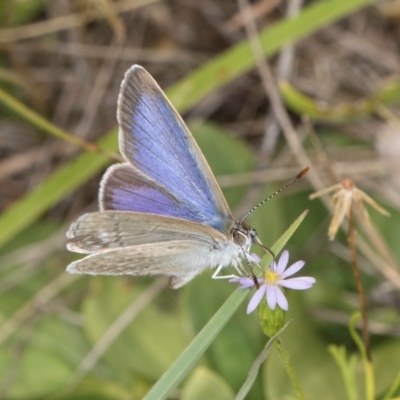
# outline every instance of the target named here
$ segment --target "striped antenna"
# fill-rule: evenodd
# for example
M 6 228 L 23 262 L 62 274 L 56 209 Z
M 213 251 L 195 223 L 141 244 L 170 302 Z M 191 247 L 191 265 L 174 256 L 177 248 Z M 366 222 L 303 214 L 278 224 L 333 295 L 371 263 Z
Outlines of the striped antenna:
M 245 214 L 239 222 L 243 222 L 248 216 L 265 203 L 290 186 L 301 178 L 308 172 L 310 168 L 308 167 L 307 167 L 301 171 L 297 176 L 282 187 L 252 208 L 252 209 Z

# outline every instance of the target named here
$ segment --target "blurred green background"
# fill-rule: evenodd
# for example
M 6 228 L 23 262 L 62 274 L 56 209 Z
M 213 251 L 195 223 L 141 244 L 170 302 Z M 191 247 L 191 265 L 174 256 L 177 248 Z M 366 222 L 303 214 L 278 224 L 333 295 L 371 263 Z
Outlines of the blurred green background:
M 246 35 L 244 15 L 236 1 L 74 0 L 7 0 L 0 5 L 0 399 L 141 399 L 236 288 L 227 282 L 211 280 L 209 270 L 176 292 L 166 287 L 164 279 L 72 276 L 65 274 L 65 267 L 78 256 L 65 251 L 65 233 L 70 223 L 83 213 L 96 210 L 99 180 L 106 167 L 114 161 L 109 156 L 85 150 L 92 142 L 109 151 L 117 151 L 115 106 L 123 73 L 134 63 L 142 64 L 156 79 L 187 122 L 217 178 L 236 218 L 305 168 L 277 123 Z M 359 228 L 359 264 L 367 298 L 377 398 L 381 398 L 400 371 L 399 313 L 400 161 L 400 4 L 398 0 L 375 2 L 363 0 L 297 1 L 262 0 L 246 3 L 260 34 L 261 48 L 272 69 L 304 155 L 308 156 L 312 173 L 324 184 L 320 187 L 308 176 L 255 212 L 249 220 L 264 244 L 270 247 L 304 209 L 311 211 L 288 245 L 292 262 L 302 258 L 307 262 L 302 274 L 316 277 L 317 283 L 309 292 L 288 292 L 290 324 L 282 336 L 308 399 L 347 399 L 341 374 L 327 348 L 331 344 L 345 346 L 349 354 L 358 352 L 347 329 L 350 315 L 359 309 L 345 233 L 339 232 L 334 242 L 326 237 L 331 214 L 320 200 L 309 201 L 308 194 L 348 177 L 391 213 L 390 218 L 371 211 L 371 230 Z M 246 316 L 244 303 L 170 399 L 232 399 L 242 385 L 253 362 L 266 343 L 255 315 Z M 271 352 L 247 399 L 282 399 L 295 395 L 277 354 Z M 363 371 L 359 362 L 357 372 L 361 395 L 363 391 Z

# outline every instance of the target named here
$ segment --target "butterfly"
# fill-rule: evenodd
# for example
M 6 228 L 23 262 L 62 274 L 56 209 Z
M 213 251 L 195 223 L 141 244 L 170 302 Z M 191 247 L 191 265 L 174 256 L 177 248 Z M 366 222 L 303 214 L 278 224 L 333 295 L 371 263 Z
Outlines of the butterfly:
M 156 82 L 144 68 L 134 64 L 125 74 L 118 100 L 117 117 L 119 125 L 119 149 L 126 162 L 112 165 L 105 173 L 100 183 L 99 200 L 99 212 L 86 213 L 72 223 L 67 233 L 68 250 L 89 255 L 68 265 L 67 271 L 71 273 L 99 275 L 119 275 L 126 274 L 138 276 L 163 274 L 169 277 L 170 286 L 175 289 L 184 285 L 208 267 L 215 268 L 214 278 L 228 278 L 236 275 L 219 275 L 222 268 L 231 265 L 243 276 L 242 259 L 251 260 L 249 253 L 251 245 L 260 242 L 255 231 L 245 222 L 234 219 L 220 188 L 207 162 L 189 130 Z

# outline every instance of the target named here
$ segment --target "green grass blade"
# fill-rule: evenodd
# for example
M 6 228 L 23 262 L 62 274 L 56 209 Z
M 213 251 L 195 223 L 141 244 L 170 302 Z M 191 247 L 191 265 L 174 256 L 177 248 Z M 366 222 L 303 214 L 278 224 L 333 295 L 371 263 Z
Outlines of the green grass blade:
M 158 400 L 165 399 L 168 395 L 182 380 L 190 371 L 195 364 L 206 350 L 237 309 L 247 296 L 248 290 L 236 290 L 226 301 L 204 327 L 179 357 L 153 387 L 144 398 L 144 400 Z M 307 215 L 307 211 L 302 213 L 278 240 L 271 249 L 276 255 L 279 253 Z M 272 261 L 272 254 L 267 254 L 263 259 L 263 265 Z
M 235 400 L 244 400 L 251 389 L 254 382 L 260 369 L 268 356 L 271 350 L 274 343 L 279 337 L 287 327 L 291 321 L 288 321 L 274 336 L 270 338 L 264 348 L 259 355 L 255 360 L 244 383 L 235 398 Z
M 391 80 L 380 87 L 378 91 L 364 98 L 360 98 L 356 101 L 346 102 L 330 105 L 321 105 L 316 99 L 312 98 L 297 90 L 287 81 L 281 81 L 279 84 L 282 96 L 288 108 L 300 115 L 306 115 L 315 120 L 333 122 L 347 122 L 362 118 L 380 109 L 382 105 L 389 105 L 398 103 L 400 99 L 400 82 L 393 81 Z

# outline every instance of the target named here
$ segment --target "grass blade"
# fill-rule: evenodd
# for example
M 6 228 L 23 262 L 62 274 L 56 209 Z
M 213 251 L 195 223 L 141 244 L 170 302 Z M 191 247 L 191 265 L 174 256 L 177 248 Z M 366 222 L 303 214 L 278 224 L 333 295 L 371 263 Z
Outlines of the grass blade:
M 289 320 L 274 336 L 270 338 L 264 348 L 255 360 L 244 383 L 235 398 L 235 400 L 243 400 L 246 396 L 250 390 L 253 384 L 262 365 L 268 356 L 271 350 L 274 343 L 279 337 L 284 330 L 286 329 L 290 322 Z

